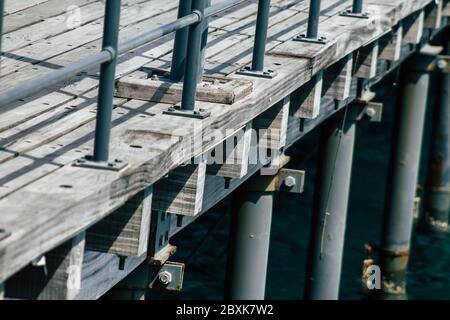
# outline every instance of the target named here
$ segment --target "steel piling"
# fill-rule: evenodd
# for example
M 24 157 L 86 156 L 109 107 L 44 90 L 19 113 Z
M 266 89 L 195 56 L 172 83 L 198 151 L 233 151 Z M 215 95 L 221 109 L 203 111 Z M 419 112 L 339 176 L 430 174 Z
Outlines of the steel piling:
M 305 298 L 313 300 L 338 300 L 346 222 L 353 156 L 356 127 L 355 123 L 346 121 L 346 111 L 342 110 L 324 123 L 322 128 L 320 162 L 316 185 L 309 246 L 308 263 L 305 286 Z

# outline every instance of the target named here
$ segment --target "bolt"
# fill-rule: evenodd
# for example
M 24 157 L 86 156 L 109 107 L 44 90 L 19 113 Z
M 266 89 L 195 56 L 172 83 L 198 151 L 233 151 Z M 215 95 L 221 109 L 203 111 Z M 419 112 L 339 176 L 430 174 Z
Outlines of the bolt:
M 447 60 L 446 62 L 444 59 L 439 59 L 437 62 L 437 67 L 441 70 L 445 70 L 448 66 Z
M 370 117 L 371 118 L 375 116 L 377 112 L 376 112 L 375 108 L 371 107 L 367 107 L 365 111 L 366 115 Z
M 170 272 L 166 271 L 161 271 L 158 275 L 158 280 L 164 285 L 169 285 L 172 281 L 172 274 Z
M 296 184 L 296 179 L 292 176 L 288 176 L 284 179 L 284 183 L 286 187 L 291 188 L 295 186 Z

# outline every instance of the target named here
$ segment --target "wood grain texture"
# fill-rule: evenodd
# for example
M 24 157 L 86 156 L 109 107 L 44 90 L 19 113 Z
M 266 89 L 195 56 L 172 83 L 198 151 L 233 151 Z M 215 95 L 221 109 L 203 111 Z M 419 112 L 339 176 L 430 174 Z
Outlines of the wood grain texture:
M 435 2 L 429 6 L 425 9 L 425 17 L 424 26 L 425 28 L 436 29 L 440 28 L 442 23 L 443 0 L 439 0 L 441 1 Z
M 313 77 L 310 81 L 300 88 L 291 94 L 291 112 L 294 112 L 294 115 L 299 118 L 314 119 L 319 115 L 322 96 L 323 78 L 323 71 L 321 71 Z
M 404 43 L 418 44 L 421 40 L 423 34 L 425 15 L 425 13 L 422 9 L 418 12 L 413 14 L 409 17 L 404 20 L 402 24 L 404 33 L 403 38 Z
M 348 98 L 350 93 L 350 86 L 352 81 L 353 67 L 353 54 L 349 54 L 340 61 L 339 61 L 324 71 L 322 94 L 326 99 L 344 100 Z
M 148 243 L 150 231 L 150 220 L 152 204 L 152 186 L 139 193 L 129 200 L 119 209 L 87 230 L 86 241 L 86 248 L 95 251 L 110 253 L 125 257 L 135 256 L 136 257 L 143 255 L 147 252 Z
M 68 300 L 72 299 L 79 294 L 81 287 L 81 275 L 83 262 L 85 243 L 85 233 L 81 234 L 61 245 L 55 249 L 45 254 L 45 266 L 29 266 L 16 275 L 7 282 L 7 293 L 9 298 L 50 300 Z
M 400 58 L 403 33 L 403 26 L 399 25 L 394 28 L 392 32 L 380 38 L 379 43 L 379 59 L 391 61 L 398 61 Z
M 378 60 L 379 52 L 379 46 L 378 39 L 372 43 L 359 49 L 356 53 L 355 63 L 354 67 L 355 71 L 354 70 L 354 75 L 359 78 L 370 79 L 376 76 Z

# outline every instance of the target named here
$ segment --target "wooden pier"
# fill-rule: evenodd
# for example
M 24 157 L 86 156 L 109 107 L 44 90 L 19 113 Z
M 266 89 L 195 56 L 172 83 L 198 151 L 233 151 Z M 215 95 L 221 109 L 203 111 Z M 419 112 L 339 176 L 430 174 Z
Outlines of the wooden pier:
M 352 0 L 323 0 L 321 7 L 319 33 L 329 40 L 324 44 L 297 42 L 292 39 L 307 29 L 309 1 L 289 0 L 271 0 L 265 66 L 276 74 L 272 79 L 252 77 L 235 73 L 251 62 L 258 1 L 246 1 L 209 19 L 208 45 L 205 52 L 204 75 L 197 92 L 197 105 L 211 114 L 205 120 L 175 116 L 165 112 L 181 100 L 182 85 L 168 82 L 175 34 L 167 35 L 158 40 L 121 55 L 118 60 L 109 158 L 125 165 L 120 171 L 100 170 L 79 165 L 79 159 L 92 154 L 97 104 L 99 69 L 79 74 L 69 81 L 53 86 L 34 95 L 2 107 L 0 119 L 0 290 L 5 283 L 5 298 L 34 299 L 98 299 L 141 265 L 164 265 L 174 251 L 169 240 L 263 168 L 277 173 L 286 163 L 284 151 L 321 123 L 350 104 L 354 119 L 380 107 L 369 92 L 371 87 L 415 52 L 430 50 L 425 44 L 449 24 L 450 1 L 418 0 L 365 0 L 366 19 L 353 19 L 340 14 L 351 7 Z M 59 0 L 6 1 L 5 5 L 0 76 L 0 92 L 5 92 L 33 79 L 68 65 L 101 49 L 104 2 L 95 0 Z M 119 42 L 177 19 L 178 0 L 122 0 Z M 211 151 L 224 148 L 228 141 L 234 147 L 224 156 L 235 159 L 231 164 L 215 164 L 208 161 L 215 154 Z M 251 146 L 271 153 L 265 161 L 250 161 Z M 187 250 L 191 244 L 186 243 L 177 250 Z M 254 130 L 265 131 L 264 135 L 253 135 Z M 42 274 L 42 263 L 48 272 Z

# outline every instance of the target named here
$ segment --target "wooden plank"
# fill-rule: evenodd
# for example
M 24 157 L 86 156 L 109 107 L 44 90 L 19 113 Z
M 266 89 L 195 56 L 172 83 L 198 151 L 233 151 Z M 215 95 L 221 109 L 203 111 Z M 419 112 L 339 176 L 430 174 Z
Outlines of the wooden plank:
M 378 39 L 372 43 L 368 45 L 363 47 L 356 52 L 355 70 L 354 75 L 359 78 L 370 79 L 376 76 L 378 60 L 379 52 L 379 46 Z
M 400 59 L 402 42 L 403 32 L 403 25 L 398 25 L 392 32 L 380 38 L 379 43 L 379 59 L 391 61 L 397 61 Z
M 65 13 L 67 14 L 74 13 L 74 15 L 78 15 L 77 8 L 97 1 L 99 0 L 77 0 L 75 7 L 73 0 L 49 0 L 27 9 L 7 15 L 4 19 L 4 34 L 14 31 L 33 24 L 38 23 L 45 19 Z M 80 20 L 77 16 L 73 16 L 74 20 L 74 24 Z
M 442 16 L 445 17 L 450 17 L 450 1 L 446 0 L 448 1 L 444 1 L 442 11 Z
M 289 114 L 290 96 L 287 96 L 282 100 L 253 120 L 253 128 L 257 131 L 259 140 L 258 141 L 259 147 L 272 150 L 278 150 L 282 148 L 286 145 L 286 140 L 288 121 Z
M 403 21 L 403 33 L 404 31 L 403 40 L 405 43 L 416 44 L 420 43 L 423 33 L 425 13 L 422 9 L 419 12 L 415 13 Z
M 4 12 L 4 13 L 9 14 L 23 10 L 37 5 L 45 2 L 49 0 L 15 0 L 13 1 L 5 1 Z
M 348 98 L 350 93 L 350 87 L 352 79 L 353 69 L 353 54 L 349 54 L 340 61 L 336 63 L 324 71 L 322 94 L 323 97 L 327 99 L 340 100 L 344 100 Z
M 203 199 L 204 186 L 206 171 L 206 161 L 200 157 L 197 164 L 193 163 L 177 168 L 169 173 L 168 177 L 157 182 L 154 187 L 154 196 L 153 209 L 159 211 L 167 212 L 181 215 L 194 216 L 201 211 Z
M 222 144 L 220 144 L 207 153 L 207 174 L 210 174 L 230 178 L 241 178 L 247 174 L 252 133 L 252 124 L 249 123 L 235 133 L 231 134 Z
M 116 91 L 115 95 L 118 97 L 168 103 L 180 103 L 183 89 L 183 83 L 176 83 L 170 82 L 167 75 L 164 77 L 152 77 L 145 79 L 136 78 L 134 74 L 119 80 L 116 86 Z M 223 77 L 217 77 L 205 76 L 197 88 L 196 96 L 196 100 L 209 102 L 213 102 L 227 104 L 232 104 L 246 97 L 252 90 L 252 82 L 243 80 L 232 79 Z
M 317 74 L 307 83 L 292 93 L 291 98 L 291 112 L 293 112 L 295 117 L 300 118 L 314 119 L 319 115 L 322 95 L 323 77 L 323 73 L 322 71 Z
M 72 299 L 79 293 L 81 286 L 81 273 L 83 261 L 85 242 L 85 234 L 82 233 L 44 255 L 45 257 L 44 266 L 28 266 L 12 278 L 8 280 L 7 287 L 8 297 L 12 298 L 27 299 L 52 300 L 68 300 Z
M 152 202 L 152 186 L 137 194 L 112 214 L 99 222 L 87 230 L 86 241 L 86 248 L 95 251 L 110 253 L 125 257 L 133 256 L 138 257 L 147 252 L 150 229 L 150 221 Z

